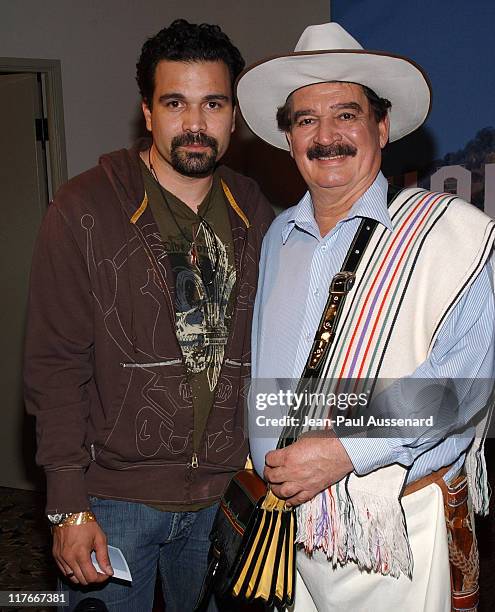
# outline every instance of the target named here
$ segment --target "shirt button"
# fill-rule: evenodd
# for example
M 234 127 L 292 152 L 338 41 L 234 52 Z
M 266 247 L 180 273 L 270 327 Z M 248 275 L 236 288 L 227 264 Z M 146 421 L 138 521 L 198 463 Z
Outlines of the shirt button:
M 318 290 L 317 288 L 314 292 L 314 295 L 318 297 L 320 294 L 319 288 Z
M 321 251 L 324 252 L 327 250 L 328 246 L 328 245 L 325 244 L 321 246 Z
M 306 339 L 307 341 L 311 341 L 311 334 L 309 333 L 306 334 Z

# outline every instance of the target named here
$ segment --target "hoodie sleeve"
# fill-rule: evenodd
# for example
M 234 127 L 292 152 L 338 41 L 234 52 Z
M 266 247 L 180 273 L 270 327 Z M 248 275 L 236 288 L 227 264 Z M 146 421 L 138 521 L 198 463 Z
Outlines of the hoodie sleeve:
M 47 512 L 71 512 L 80 511 L 90 508 L 83 477 L 90 460 L 85 444 L 86 430 L 89 411 L 89 398 L 93 381 L 92 355 L 93 337 L 93 304 L 88 273 L 84 258 L 62 213 L 56 203 L 52 203 L 45 215 L 35 248 L 31 274 L 26 335 L 24 375 L 26 410 L 36 416 L 38 449 L 36 460 L 45 470 L 47 482 Z

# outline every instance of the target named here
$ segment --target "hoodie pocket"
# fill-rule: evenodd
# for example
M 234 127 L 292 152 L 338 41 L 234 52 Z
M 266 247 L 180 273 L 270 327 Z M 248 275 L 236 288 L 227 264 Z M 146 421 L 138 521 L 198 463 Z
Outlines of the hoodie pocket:
M 179 359 L 170 360 L 157 362 L 144 363 L 126 362 L 121 363 L 122 368 L 127 369 L 142 369 L 160 367 L 164 367 L 174 365 L 179 365 L 183 362 Z
M 134 363 L 121 363 L 123 377 L 127 384 L 118 402 L 113 406 L 111 422 L 107 424 L 105 440 L 97 444 L 96 462 L 113 467 L 123 468 L 129 464 L 142 463 L 185 462 L 190 453 L 187 449 L 190 444 L 193 422 L 192 404 L 181 361 L 176 359 L 160 362 Z

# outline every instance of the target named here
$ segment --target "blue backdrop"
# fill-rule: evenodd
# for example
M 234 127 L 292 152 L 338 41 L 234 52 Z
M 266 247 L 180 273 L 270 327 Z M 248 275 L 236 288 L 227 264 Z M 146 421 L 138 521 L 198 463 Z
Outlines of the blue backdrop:
M 423 66 L 429 75 L 434 93 L 431 113 L 423 129 L 390 146 L 384 162 L 385 172 L 399 182 L 407 175 L 405 182 L 415 182 L 433 188 L 459 192 L 482 208 L 486 198 L 486 211 L 493 215 L 495 211 L 495 87 L 494 49 L 495 7 L 493 0 L 412 0 L 406 3 L 389 0 L 331 0 L 331 19 L 341 24 L 366 48 L 393 52 L 410 57 Z M 443 165 L 450 168 L 438 172 Z

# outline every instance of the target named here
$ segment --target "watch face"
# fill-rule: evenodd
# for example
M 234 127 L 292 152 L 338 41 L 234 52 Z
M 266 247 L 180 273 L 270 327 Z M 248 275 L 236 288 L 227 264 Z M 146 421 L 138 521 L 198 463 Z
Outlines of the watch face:
M 65 513 L 56 513 L 58 514 L 47 515 L 48 520 L 53 524 L 56 525 L 69 516 L 69 514 Z

